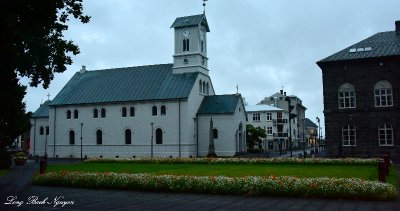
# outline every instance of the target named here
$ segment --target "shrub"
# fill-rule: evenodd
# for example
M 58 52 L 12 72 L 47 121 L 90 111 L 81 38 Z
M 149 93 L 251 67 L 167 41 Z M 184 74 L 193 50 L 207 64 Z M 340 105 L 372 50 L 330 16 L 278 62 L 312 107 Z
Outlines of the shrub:
M 12 164 L 12 158 L 10 154 L 7 150 L 3 149 L 0 149 L 0 169 L 6 169 L 10 168 L 10 167 Z

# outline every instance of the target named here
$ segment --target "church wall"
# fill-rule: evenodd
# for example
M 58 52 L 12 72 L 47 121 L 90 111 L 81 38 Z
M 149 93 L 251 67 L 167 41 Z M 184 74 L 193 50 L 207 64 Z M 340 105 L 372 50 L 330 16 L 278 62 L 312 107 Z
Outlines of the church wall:
M 199 116 L 199 156 L 206 156 L 208 152 L 209 142 L 210 126 L 210 122 L 211 116 L 213 121 L 213 128 L 218 130 L 218 138 L 214 139 L 215 151 L 218 156 L 234 156 L 236 152 L 245 151 L 246 147 L 245 142 L 245 123 L 246 125 L 245 112 L 241 101 L 237 106 L 234 114 L 226 114 L 204 115 Z M 239 129 L 239 124 L 242 124 L 241 138 L 239 138 L 240 134 Z
M 134 156 L 141 157 L 151 157 L 151 122 L 153 122 L 153 156 L 158 157 L 179 156 L 179 123 L 178 119 L 179 101 L 166 101 L 164 102 L 140 102 L 112 105 L 113 104 L 58 107 L 50 109 L 50 117 L 56 117 L 56 154 L 60 157 L 80 157 L 81 147 L 80 149 L 81 123 L 82 123 L 83 156 L 92 157 L 114 157 L 118 155 L 120 157 L 130 157 Z M 156 144 L 156 137 L 155 130 L 160 127 L 163 131 L 163 144 Z M 73 118 L 67 120 L 66 115 L 67 110 L 74 111 L 76 108 L 79 112 L 78 120 Z M 96 131 L 101 128 L 103 135 L 103 145 L 97 145 L 96 140 Z M 125 129 L 130 129 L 132 132 L 132 144 L 125 144 Z M 190 147 L 183 146 L 185 133 L 184 126 L 181 129 L 181 151 L 188 151 Z M 69 130 L 75 131 L 75 145 L 69 145 Z M 185 102 L 181 102 L 181 127 L 184 123 L 184 106 Z M 162 104 L 166 106 L 166 116 L 160 115 L 160 108 Z M 135 107 L 135 117 L 129 117 L 129 109 L 131 106 Z M 156 105 L 158 109 L 158 116 L 152 116 L 152 106 Z M 93 118 L 93 108 L 99 109 L 99 118 Z M 128 108 L 127 117 L 122 117 L 122 106 Z M 106 108 L 106 117 L 101 119 L 100 112 L 102 108 Z M 50 139 L 49 146 L 53 154 L 54 144 L 54 139 Z M 55 155 L 49 154 L 50 158 Z M 57 115 L 54 115 L 56 109 Z M 194 145 L 191 150 L 194 151 Z
M 44 156 L 45 154 L 45 150 L 46 134 L 45 130 L 46 126 L 49 126 L 49 119 L 47 118 L 33 118 L 35 119 L 31 119 L 31 126 L 32 124 L 30 135 L 30 150 L 29 154 L 33 156 L 39 155 L 40 156 Z M 40 127 L 43 127 L 43 135 L 40 134 Z M 50 139 L 49 135 L 47 135 L 47 139 Z

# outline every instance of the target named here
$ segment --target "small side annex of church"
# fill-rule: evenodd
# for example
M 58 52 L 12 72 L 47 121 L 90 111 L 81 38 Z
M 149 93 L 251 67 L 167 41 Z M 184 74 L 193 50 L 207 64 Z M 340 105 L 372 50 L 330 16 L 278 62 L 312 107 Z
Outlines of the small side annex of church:
M 232 156 L 236 153 L 246 151 L 245 132 L 245 108 L 240 94 L 216 95 L 209 75 L 206 34 L 210 31 L 205 14 L 177 18 L 171 26 L 174 30 L 175 38 L 175 45 L 173 59 L 173 64 L 165 64 L 98 70 L 89 71 L 83 66 L 81 70 L 74 75 L 52 101 L 45 101 L 32 116 L 30 154 L 34 155 L 63 158 L 98 157 L 185 157 L 207 156 L 210 140 L 214 142 L 216 156 Z

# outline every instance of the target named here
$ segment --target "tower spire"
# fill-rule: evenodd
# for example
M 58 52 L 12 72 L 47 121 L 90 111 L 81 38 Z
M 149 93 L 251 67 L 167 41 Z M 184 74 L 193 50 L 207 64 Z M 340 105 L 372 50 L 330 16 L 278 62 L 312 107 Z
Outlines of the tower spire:
M 208 0 L 203 0 L 203 14 L 205 14 L 206 2 Z

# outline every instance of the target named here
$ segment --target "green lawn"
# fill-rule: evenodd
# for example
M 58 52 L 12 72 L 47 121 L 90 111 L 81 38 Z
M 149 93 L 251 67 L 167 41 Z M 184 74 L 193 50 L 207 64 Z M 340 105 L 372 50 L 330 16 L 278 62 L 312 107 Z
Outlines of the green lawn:
M 5 172 L 8 172 L 8 169 L 0 169 L 0 176 L 2 176 L 7 173 Z
M 267 176 L 271 175 L 278 176 L 315 177 L 329 177 L 346 178 L 353 177 L 362 178 L 368 180 L 377 180 L 378 173 L 375 166 L 354 166 L 332 165 L 254 165 L 232 164 L 138 164 L 116 163 L 79 163 L 81 164 L 61 165 L 49 165 L 47 169 L 50 171 L 74 171 L 97 172 L 112 172 L 135 173 L 149 173 L 159 175 L 167 174 L 174 175 L 214 176 L 226 176 L 230 177 L 251 176 Z M 396 169 L 392 167 L 391 172 L 388 178 L 388 182 L 397 186 L 396 175 Z

